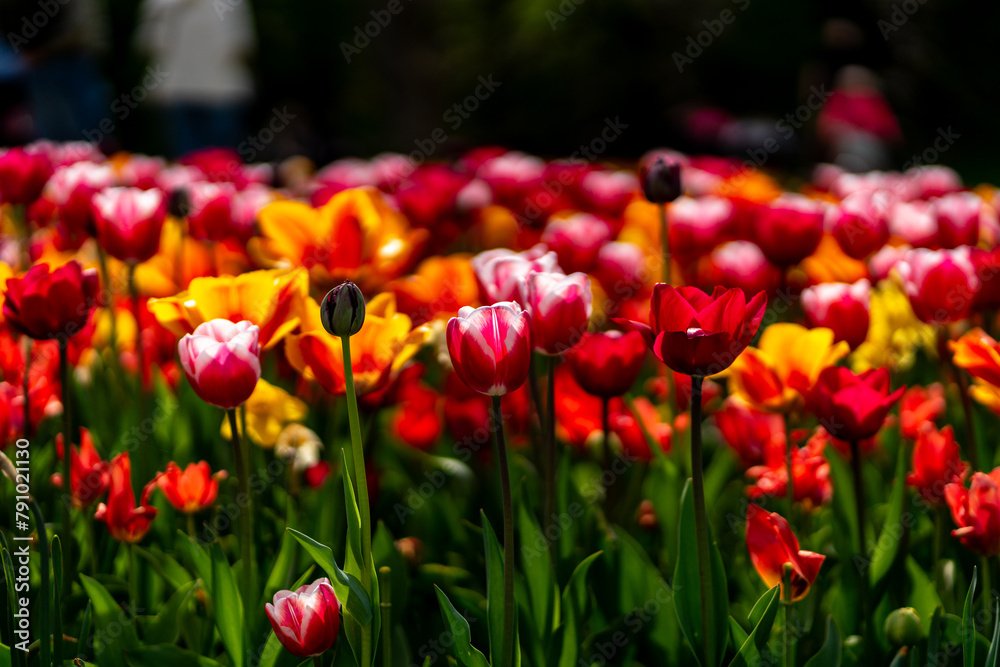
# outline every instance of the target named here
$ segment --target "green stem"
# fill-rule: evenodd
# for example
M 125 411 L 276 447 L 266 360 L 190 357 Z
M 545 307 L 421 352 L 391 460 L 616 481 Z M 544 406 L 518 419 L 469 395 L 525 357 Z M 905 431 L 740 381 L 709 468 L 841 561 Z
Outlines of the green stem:
M 313 660 L 314 664 L 314 667 L 323 667 L 323 664 L 321 656 L 317 655 L 318 656 L 314 656 Z
M 86 537 L 89 548 L 89 563 L 91 576 L 95 576 L 98 571 L 97 544 L 95 535 L 93 514 L 90 512 L 83 512 Z
M 383 667 L 392 667 L 392 654 L 391 650 L 392 640 L 391 611 L 391 571 L 388 566 L 379 567 L 378 575 L 380 599 L 382 646 Z
M 514 646 L 514 552 L 513 511 L 507 454 L 503 428 L 500 396 L 492 396 L 493 424 L 501 478 L 501 486 L 503 513 L 504 553 L 504 609 L 503 632 L 501 650 L 501 667 L 512 667 Z
M 865 497 L 860 446 L 857 440 L 850 441 L 851 461 L 856 509 L 856 519 L 858 526 L 858 550 L 857 555 L 863 558 L 866 554 L 865 537 Z M 863 624 L 867 618 L 866 600 L 867 582 L 862 575 L 859 587 L 860 607 Z
M 690 427 L 691 439 L 691 460 L 694 500 L 694 504 L 701 604 L 703 645 L 705 654 L 702 664 L 712 666 L 717 664 L 714 620 L 714 598 L 711 565 L 709 530 L 704 492 L 701 421 L 702 403 L 702 388 L 703 378 L 699 376 L 692 376 L 692 393 L 690 401 L 691 421 Z
M 52 665 L 51 658 L 52 615 L 51 604 L 50 564 L 49 543 L 44 517 L 38 504 L 34 497 L 30 497 L 29 506 L 34 517 L 38 539 L 37 547 L 40 555 L 40 574 L 42 595 L 38 596 L 40 608 L 40 615 L 42 634 L 40 644 L 40 665 Z
M 671 281 L 669 243 L 667 211 L 666 210 L 666 204 L 662 203 L 659 206 L 660 211 L 662 259 L 663 263 L 663 282 L 669 285 Z
M 242 561 L 241 574 L 241 593 L 244 610 L 244 625 L 248 629 L 253 626 L 252 619 L 256 597 L 252 591 L 253 563 L 253 505 L 249 487 L 249 469 L 247 452 L 240 436 L 235 408 L 227 411 L 232 437 L 232 445 L 238 481 L 239 499 L 238 505 L 245 505 L 239 515 L 240 531 L 240 556 Z
M 990 619 L 992 615 L 991 605 L 992 601 L 991 570 L 991 560 L 984 556 L 981 557 L 982 585 L 982 592 L 980 596 L 981 605 L 984 611 L 984 618 Z M 984 629 L 987 636 L 990 636 L 990 629 L 992 625 L 988 620 Z
M 783 569 L 781 595 L 782 593 L 783 625 L 784 663 L 785 667 L 794 667 L 795 663 L 795 646 L 792 634 L 791 620 L 792 616 L 792 591 L 791 580 L 792 566 L 786 563 Z
M 546 407 L 547 414 L 544 459 L 545 463 L 544 470 L 545 477 L 544 488 L 544 524 L 546 531 L 549 535 L 549 527 L 555 523 L 556 462 L 557 458 L 555 434 L 555 424 L 556 420 L 555 409 L 555 371 L 558 361 L 558 356 L 549 356 L 549 376 L 546 390 L 547 394 Z
M 60 363 L 60 377 L 63 409 L 62 422 L 63 446 L 63 487 L 72 497 L 72 482 L 71 478 L 72 414 L 68 353 L 68 340 L 66 336 L 60 336 L 58 340 Z M 64 541 L 65 557 L 65 565 L 70 576 L 66 577 L 67 584 L 72 583 L 74 566 L 73 553 L 72 518 L 72 502 L 65 502 L 63 506 L 63 514 L 62 537 Z
M 138 565 L 138 558 L 135 549 L 135 543 L 127 543 L 128 569 L 128 584 L 130 611 L 132 619 L 138 618 L 139 612 L 139 592 L 138 594 L 139 578 L 137 575 Z
M 935 590 L 941 595 L 941 557 L 943 542 L 944 523 L 943 522 L 945 509 L 943 506 L 935 508 L 934 518 L 933 552 L 934 574 Z
M 373 598 L 371 539 L 371 520 L 364 452 L 360 429 L 360 423 L 354 379 L 349 336 L 341 336 L 345 377 L 345 392 L 347 400 L 354 472 L 354 481 L 360 513 L 362 546 L 361 583 L 368 595 Z M 361 667 L 369 667 L 372 661 L 373 645 L 372 647 L 373 629 L 371 622 L 363 628 Z
M 190 537 L 196 540 L 197 534 L 196 524 L 193 512 L 189 513 L 186 518 L 187 526 L 187 530 Z

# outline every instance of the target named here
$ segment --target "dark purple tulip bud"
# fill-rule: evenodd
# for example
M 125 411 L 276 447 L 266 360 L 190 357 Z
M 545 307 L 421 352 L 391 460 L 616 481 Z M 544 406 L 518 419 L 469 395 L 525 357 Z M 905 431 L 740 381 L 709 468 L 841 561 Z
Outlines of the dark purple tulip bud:
M 365 320 L 365 300 L 361 291 L 354 283 L 347 281 L 332 289 L 323 300 L 320 307 L 322 324 L 329 333 L 335 336 L 351 336 L 359 332 Z
M 650 166 L 642 168 L 640 174 L 643 192 L 647 200 L 653 203 L 661 204 L 673 201 L 683 194 L 681 179 L 681 164 L 674 162 L 668 162 L 662 157 L 657 159 Z

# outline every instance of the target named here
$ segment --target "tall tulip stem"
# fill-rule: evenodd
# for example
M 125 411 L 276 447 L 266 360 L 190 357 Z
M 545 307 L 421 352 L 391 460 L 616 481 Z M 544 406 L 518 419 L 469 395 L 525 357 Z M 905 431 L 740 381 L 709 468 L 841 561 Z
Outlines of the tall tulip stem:
M 492 419 L 498 458 L 498 464 L 500 468 L 503 515 L 504 605 L 503 635 L 501 649 L 501 667 L 511 667 L 513 663 L 514 611 L 514 551 L 513 512 L 508 462 L 503 427 L 500 396 L 492 396 Z
M 711 666 L 717 664 L 714 620 L 714 598 L 711 565 L 709 530 L 704 492 L 701 421 L 703 376 L 692 376 L 692 390 L 690 406 L 691 422 L 691 461 L 697 550 L 699 571 L 699 584 L 701 603 L 701 617 L 703 646 L 705 655 L 702 664 Z
M 58 340 L 60 363 L 60 378 L 63 408 L 62 421 L 63 445 L 63 488 L 72 497 L 71 462 L 71 442 L 72 424 L 71 396 L 69 380 L 68 341 L 67 336 L 61 336 Z M 72 527 L 72 503 L 64 502 L 63 525 L 62 529 L 67 566 L 71 569 L 74 562 L 72 555 L 73 548 Z M 27 376 L 27 366 L 25 372 Z
M 392 655 L 391 651 L 392 639 L 391 611 L 392 607 L 391 600 L 391 571 L 389 567 L 381 566 L 378 571 L 382 636 L 382 654 L 384 667 L 392 667 Z
M 248 628 L 254 625 L 251 621 L 257 599 L 252 590 L 253 564 L 253 514 L 252 499 L 249 487 L 249 467 L 248 454 L 240 436 L 237 421 L 236 410 L 231 408 L 227 412 L 232 435 L 232 446 L 237 473 L 240 498 L 246 503 L 240 515 L 240 548 L 243 564 L 241 570 L 241 593 L 244 610 L 244 624 Z
M 781 589 L 782 597 L 781 601 L 783 613 L 783 633 L 784 663 L 785 667 L 794 667 L 795 663 L 795 645 L 792 636 L 791 620 L 792 616 L 792 607 L 793 603 L 791 582 L 793 569 L 791 565 L 786 563 L 783 568 Z
M 354 379 L 349 336 L 341 336 L 345 377 L 345 392 L 347 401 L 351 442 L 351 450 L 354 470 L 353 479 L 360 513 L 362 549 L 361 582 L 369 596 L 373 598 L 371 535 L 371 520 L 364 451 L 362 440 L 358 407 Z M 363 630 L 361 667 L 371 666 L 373 629 L 370 622 Z
M 549 375 L 546 390 L 547 394 L 546 401 L 547 419 L 545 423 L 546 432 L 545 437 L 544 472 L 545 476 L 544 487 L 544 519 L 543 524 L 547 530 L 555 521 L 556 472 L 557 464 L 557 453 L 555 435 L 555 423 L 556 419 L 555 408 L 555 372 L 559 357 L 549 356 Z
M 865 502 L 864 483 L 862 471 L 862 462 L 859 442 L 855 440 L 850 440 L 851 461 L 856 509 L 856 518 L 858 526 L 858 556 L 864 556 L 866 552 L 865 547 Z M 862 580 L 859 590 L 861 600 L 860 605 L 863 619 L 868 618 L 864 615 L 867 613 L 865 602 L 866 582 Z

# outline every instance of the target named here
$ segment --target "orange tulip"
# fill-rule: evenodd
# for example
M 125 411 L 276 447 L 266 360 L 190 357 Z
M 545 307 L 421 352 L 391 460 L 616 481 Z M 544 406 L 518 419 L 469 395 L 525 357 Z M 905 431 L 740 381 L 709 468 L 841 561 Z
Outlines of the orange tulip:
M 186 514 L 194 514 L 208 508 L 215 502 L 218 491 L 218 480 L 225 477 L 223 470 L 213 476 L 209 465 L 205 460 L 198 463 L 191 463 L 183 470 L 173 462 L 168 463 L 166 471 L 157 475 L 156 484 L 166 498 L 177 510 Z
M 100 503 L 93 518 L 106 524 L 111 535 L 117 541 L 128 543 L 138 543 L 145 536 L 157 514 L 157 509 L 149 504 L 149 495 L 155 486 L 156 480 L 152 480 L 144 488 L 137 508 L 131 482 L 131 466 L 128 451 L 114 458 L 110 465 L 110 485 L 107 503 Z
M 408 315 L 417 325 L 439 318 L 449 318 L 456 315 L 460 307 L 473 304 L 478 300 L 479 287 L 468 255 L 459 254 L 443 257 L 431 257 L 421 262 L 413 274 L 394 280 L 388 285 L 388 289 L 395 293 L 399 310 Z
M 149 300 L 148 308 L 162 325 L 180 337 L 191 332 L 203 323 L 216 319 L 227 319 L 233 322 L 248 320 L 260 327 L 260 346 L 268 350 L 299 325 L 300 320 L 297 314 L 303 301 L 308 294 L 308 273 L 303 269 L 279 270 L 251 271 L 237 276 L 205 277 L 193 279 L 187 290 L 172 297 Z

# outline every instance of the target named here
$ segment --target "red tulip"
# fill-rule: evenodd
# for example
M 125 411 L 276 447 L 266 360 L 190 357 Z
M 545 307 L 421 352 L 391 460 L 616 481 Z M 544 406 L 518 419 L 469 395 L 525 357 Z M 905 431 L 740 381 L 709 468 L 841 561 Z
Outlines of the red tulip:
M 969 192 L 957 192 L 942 196 L 932 202 L 937 221 L 937 244 L 943 248 L 956 248 L 960 246 L 976 246 L 979 240 L 980 218 L 983 207 L 983 200 L 976 194 Z
M 330 581 L 326 578 L 321 578 L 309 585 L 305 585 L 294 591 L 283 590 L 274 594 L 273 603 L 265 603 L 266 614 L 278 639 L 285 648 L 296 657 L 305 658 L 321 655 L 332 647 L 337 638 L 340 625 L 340 605 Z
M 471 388 L 481 393 L 493 396 L 499 396 L 513 391 L 522 385 L 527 377 L 531 351 L 529 337 L 530 317 L 514 302 L 502 302 L 491 306 L 486 306 L 475 309 L 467 306 L 460 309 L 458 316 L 449 321 L 446 332 L 447 344 L 452 363 L 458 376 Z
M 81 433 L 80 447 L 70 447 L 70 480 L 69 491 L 72 504 L 77 508 L 89 507 L 107 490 L 110 480 L 108 463 L 100 458 L 93 445 L 90 433 L 87 429 L 80 429 Z M 56 438 L 57 454 L 61 460 L 65 455 L 63 434 L 57 434 Z M 65 481 L 62 474 L 57 473 L 52 476 L 52 481 L 55 486 L 65 489 Z
M 754 408 L 739 398 L 732 396 L 724 402 L 722 410 L 715 413 L 714 418 L 724 441 L 733 448 L 745 467 L 762 464 L 766 461 L 775 457 L 770 454 L 772 449 L 776 451 L 778 458 L 784 457 L 786 449 L 786 432 L 785 421 L 782 415 L 763 412 Z
M 656 407 L 645 397 L 639 396 L 632 403 L 632 410 L 625 406 L 623 402 L 616 401 L 618 409 L 609 415 L 610 429 L 618 437 L 627 456 L 644 461 L 651 461 L 653 456 L 646 433 L 664 453 L 671 451 L 673 430 L 669 423 L 665 423 Z
M 754 240 L 769 260 L 776 265 L 784 267 L 795 265 L 813 253 L 822 239 L 824 211 L 820 203 L 800 195 L 786 194 L 760 210 L 754 234 Z
M 952 531 L 953 536 L 960 538 L 962 544 L 975 553 L 988 558 L 1000 554 L 1000 468 L 996 468 L 990 473 L 975 472 L 972 476 L 971 484 L 969 490 L 959 483 L 948 484 L 944 489 L 945 499 L 950 509 L 954 522 L 959 527 Z
M 619 218 L 639 188 L 639 180 L 633 172 L 622 170 L 615 171 L 601 170 L 595 170 L 586 174 L 582 179 L 579 186 L 580 198 L 587 209 L 612 218 Z
M 231 206 L 237 191 L 231 183 L 214 183 L 201 181 L 190 184 L 186 189 L 190 207 L 187 215 L 190 233 L 192 238 L 211 241 L 221 241 L 229 235 L 231 220 Z
M 619 302 L 630 298 L 643 289 L 649 275 L 644 250 L 634 243 L 620 241 L 608 243 L 602 246 L 598 253 L 597 265 L 593 273 L 610 299 Z
M 862 191 L 850 194 L 838 205 L 831 206 L 826 213 L 826 222 L 843 252 L 854 259 L 863 259 L 881 249 L 889 239 L 889 226 L 886 214 L 886 203 L 888 195 L 880 192 Z
M 419 380 L 419 375 L 409 375 L 404 378 L 401 374 L 396 390 L 397 408 L 391 420 L 393 430 L 401 441 L 415 448 L 426 451 L 430 450 L 440 437 L 443 429 L 442 419 L 439 413 L 439 393 Z
M 611 229 L 607 222 L 593 215 L 585 213 L 578 213 L 567 218 L 550 220 L 546 226 L 541 238 L 542 242 L 557 254 L 560 265 L 565 272 L 583 272 L 588 273 L 594 269 L 600 248 L 611 240 Z
M 134 543 L 141 541 L 148 531 L 157 514 L 157 509 L 149 504 L 148 499 L 156 484 L 156 479 L 152 480 L 144 487 L 140 500 L 140 505 L 136 507 L 131 480 L 131 467 L 128 451 L 115 457 L 110 463 L 110 486 L 107 504 L 103 503 L 99 504 L 94 518 L 106 524 L 113 538 L 121 542 Z
M 831 366 L 821 372 L 815 385 L 808 394 L 809 401 L 820 422 L 831 435 L 842 440 L 859 441 L 872 437 L 881 429 L 889 410 L 902 396 L 905 386 L 889 394 L 889 371 L 884 368 L 870 370 L 858 375 L 845 367 Z
M 208 403 L 226 409 L 232 409 L 246 401 L 254 391 L 261 374 L 259 356 L 260 352 L 258 327 L 245 320 L 236 324 L 222 318 L 200 324 L 192 334 L 185 335 L 178 343 L 180 361 L 187 377 L 197 395 Z
M 782 271 L 768 260 L 756 244 L 749 241 L 738 240 L 728 242 L 715 247 L 710 253 L 699 260 L 697 266 L 697 286 L 712 288 L 718 285 L 729 288 L 740 288 L 746 293 L 769 292 L 781 285 Z
M 556 254 L 550 251 L 543 245 L 537 245 L 525 252 L 517 253 L 503 248 L 486 251 L 472 258 L 471 264 L 479 283 L 484 302 L 495 303 L 505 301 L 515 301 L 519 296 L 519 283 L 531 272 L 560 272 Z
M 931 204 L 925 201 L 894 201 L 889 207 L 889 217 L 890 233 L 894 236 L 901 238 L 908 244 L 915 247 L 929 247 L 936 244 L 938 236 L 938 231 L 936 215 Z
M 900 402 L 900 431 L 902 436 L 911 440 L 916 440 L 925 424 L 932 424 L 937 419 L 944 414 L 946 406 L 944 393 L 944 389 L 941 383 L 934 383 L 926 387 L 916 385 L 906 390 Z
M 166 213 L 166 206 L 163 192 L 157 189 L 144 190 L 131 187 L 112 187 L 95 194 L 91 200 L 99 244 L 113 257 L 127 263 L 139 263 L 147 261 L 155 255 L 160 245 L 160 237 Z
M 984 250 L 977 248 L 972 248 L 970 252 L 970 258 L 975 269 L 976 275 L 980 280 L 980 288 L 973 297 L 973 308 L 980 310 L 1000 308 L 1000 248 L 995 248 L 991 250 Z
M 650 326 L 628 320 L 614 319 L 619 323 L 639 331 L 656 356 L 673 370 L 689 375 L 712 375 L 728 368 L 746 347 L 758 329 L 766 308 L 766 295 L 760 292 L 747 303 L 743 291 L 737 288 L 727 290 L 718 286 L 711 296 L 694 287 L 675 288 L 659 282 L 654 289 L 651 301 Z
M 209 465 L 205 460 L 198 463 L 191 463 L 183 470 L 173 462 L 169 462 L 165 472 L 159 474 L 156 479 L 156 484 L 173 507 L 184 514 L 195 514 L 208 508 L 215 502 L 218 491 L 218 479 L 226 474 L 221 472 L 213 476 Z
M 669 246 L 672 252 L 684 258 L 695 258 L 707 253 L 722 241 L 730 237 L 729 233 L 734 214 L 733 204 L 727 199 L 713 196 L 695 197 L 681 196 L 674 201 L 667 207 Z
M 917 437 L 913 452 L 913 471 L 909 473 L 906 480 L 907 484 L 917 489 L 925 500 L 932 506 L 940 506 L 944 504 L 944 495 L 946 486 L 954 483 L 961 484 L 968 471 L 968 465 L 961 461 L 959 445 L 954 441 L 952 426 L 948 426 L 939 431 L 933 424 L 927 424 Z
M 754 504 L 750 504 L 747 513 L 746 536 L 747 545 L 752 563 L 767 586 L 783 585 L 783 571 L 786 564 L 792 567 L 790 583 L 791 587 L 790 595 L 793 601 L 804 597 L 815 580 L 825 559 L 823 555 L 799 549 L 799 543 L 785 519 L 776 513 L 769 513 Z M 786 593 L 782 590 L 783 600 Z
M 60 223 L 70 235 L 93 235 L 95 230 L 92 203 L 92 197 L 98 192 L 113 185 L 115 177 L 113 168 L 109 165 L 85 161 L 81 161 L 56 169 L 44 189 L 44 198 L 52 202 L 58 210 Z
M 577 382 L 590 394 L 604 398 L 609 398 L 623 395 L 632 387 L 642 368 L 646 355 L 646 346 L 643 337 L 637 332 L 622 333 L 617 331 L 610 331 L 601 333 L 585 333 L 579 343 L 571 349 L 566 358 Z
M 803 447 L 792 446 L 792 467 L 794 500 L 803 503 L 808 507 L 818 507 L 827 503 L 832 499 L 833 489 L 830 477 L 830 466 L 824 455 L 826 441 L 815 437 L 809 439 Z M 756 500 L 772 497 L 782 498 L 787 496 L 788 473 L 785 448 L 772 447 L 766 450 L 766 459 L 763 464 L 749 468 L 746 472 L 747 478 L 754 483 L 748 490 L 749 498 Z
M 52 173 L 52 163 L 42 151 L 30 151 L 17 147 L 5 150 L 0 156 L 0 202 L 15 204 L 29 204 L 38 198 Z
M 71 337 L 80 331 L 87 323 L 98 294 L 98 280 L 96 272 L 92 270 L 84 271 L 76 261 L 70 261 L 50 273 L 47 264 L 37 264 L 20 278 L 8 278 L 6 285 L 6 293 L 3 305 L 3 316 L 10 325 L 22 333 L 38 340 L 54 339 L 64 336 Z
M 974 297 L 980 286 L 968 247 L 935 251 L 920 248 L 909 251 L 896 265 L 896 270 L 903 281 L 903 286 L 917 317 L 928 323 L 946 323 L 964 319 L 971 311 Z
M 532 272 L 520 284 L 521 294 L 520 302 L 530 316 L 531 338 L 534 349 L 549 355 L 559 355 L 572 348 L 586 332 L 592 311 L 592 295 L 590 280 L 586 274 L 576 273 L 567 276 L 557 273 Z
M 867 279 L 862 279 L 853 284 L 841 283 L 823 283 L 804 289 L 801 295 L 801 302 L 808 324 L 812 327 L 824 327 L 833 330 L 835 341 L 846 341 L 852 349 L 857 348 L 867 337 L 870 320 L 869 316 L 871 285 Z

